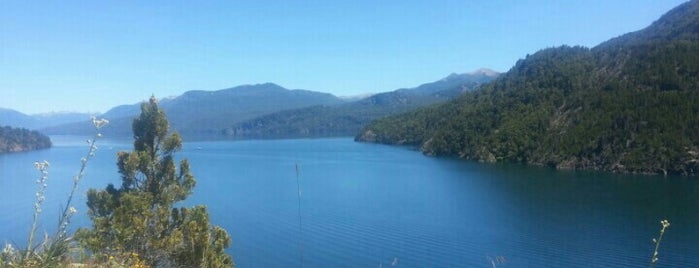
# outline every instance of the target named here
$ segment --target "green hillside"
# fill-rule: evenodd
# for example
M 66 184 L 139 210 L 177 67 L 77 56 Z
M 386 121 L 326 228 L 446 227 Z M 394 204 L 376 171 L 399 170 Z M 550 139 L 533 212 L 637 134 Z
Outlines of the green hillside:
M 420 107 L 445 102 L 459 95 L 463 92 L 475 89 L 482 84 L 491 81 L 499 74 L 491 70 L 482 69 L 472 73 L 460 74 L 452 74 L 440 80 L 424 84 L 414 88 L 402 89 L 381 93 L 352 102 L 333 106 L 325 105 L 293 109 L 274 113 L 238 123 L 224 130 L 224 134 L 230 137 L 241 138 L 285 138 L 308 137 L 349 136 L 356 134 L 359 130 L 373 120 L 378 118 L 411 110 Z
M 418 145 L 425 154 L 456 156 L 468 159 L 491 162 L 499 161 L 518 162 L 564 169 L 590 169 L 623 172 L 696 175 L 699 170 L 699 1 L 691 1 L 675 8 L 645 29 L 615 38 L 592 49 L 566 46 L 544 49 L 517 62 L 512 69 L 495 81 L 443 105 L 428 108 L 375 121 L 357 135 L 357 140 L 393 144 Z

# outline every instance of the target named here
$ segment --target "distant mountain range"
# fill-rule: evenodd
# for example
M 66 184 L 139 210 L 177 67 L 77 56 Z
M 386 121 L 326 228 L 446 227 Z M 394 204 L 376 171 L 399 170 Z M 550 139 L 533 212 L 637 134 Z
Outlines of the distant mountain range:
M 160 107 L 166 112 L 172 128 L 185 135 L 220 136 L 224 128 L 238 122 L 281 110 L 320 105 L 336 105 L 344 102 L 340 99 L 331 94 L 304 90 L 290 90 L 271 83 L 246 85 L 215 91 L 189 91 L 177 97 L 159 100 Z M 117 106 L 100 116 L 110 120 L 109 127 L 104 128 L 105 135 L 124 136 L 131 136 L 131 122 L 140 112 L 140 104 Z M 86 121 L 45 128 L 41 131 L 48 134 L 81 134 L 90 133 L 92 126 Z
M 360 98 L 340 98 L 331 94 L 304 90 L 291 90 L 272 83 L 239 86 L 215 91 L 189 91 L 179 96 L 160 99 L 159 104 L 166 112 L 172 128 L 184 135 L 208 138 L 283 138 L 321 136 L 353 135 L 367 123 L 374 119 L 423 106 L 446 101 L 497 77 L 498 73 L 487 69 L 481 69 L 475 72 L 464 74 L 452 74 L 440 80 L 413 88 L 400 89 L 389 92 L 370 95 Z M 91 115 L 78 113 L 58 113 L 34 115 L 26 115 L 16 111 L 0 108 L 0 125 L 37 129 L 46 134 L 53 135 L 86 135 L 94 131 L 89 119 Z M 98 116 L 111 120 L 109 126 L 103 129 L 103 134 L 110 136 L 131 136 L 131 121 L 140 113 L 140 103 L 117 106 Z
M 30 129 L 38 129 L 60 125 L 75 122 L 88 120 L 92 114 L 84 113 L 60 112 L 54 113 L 48 113 L 29 115 L 10 109 L 0 108 L 0 126 L 9 126 Z
M 566 169 L 589 169 L 621 172 L 699 175 L 699 0 L 693 0 L 674 8 L 645 29 L 617 37 L 592 48 L 566 46 L 544 49 L 517 62 L 514 67 L 494 81 L 444 104 L 425 108 L 375 121 L 367 127 L 357 136 L 357 140 L 390 144 L 414 145 L 428 155 L 447 155 L 487 162 L 517 162 Z
M 414 88 L 399 89 L 394 91 L 376 94 L 362 99 L 337 105 L 322 105 L 282 111 L 241 122 L 223 130 L 227 136 L 238 138 L 279 138 L 333 136 L 350 136 L 356 134 L 364 125 L 377 118 L 406 111 L 424 106 L 447 101 L 466 91 L 473 90 L 482 84 L 490 81 L 497 77 L 499 73 L 488 69 L 481 69 L 475 72 L 463 74 L 452 74 L 440 80 L 424 84 Z

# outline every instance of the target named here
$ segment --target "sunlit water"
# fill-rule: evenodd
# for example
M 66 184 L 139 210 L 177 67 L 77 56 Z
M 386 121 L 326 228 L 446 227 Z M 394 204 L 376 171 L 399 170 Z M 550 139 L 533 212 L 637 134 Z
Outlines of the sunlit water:
M 189 159 L 198 184 L 186 205 L 207 204 L 214 224 L 222 225 L 232 235 L 233 245 L 229 250 L 239 267 L 301 267 L 301 258 L 305 267 L 646 267 L 653 251 L 652 238 L 658 235 L 661 219 L 667 219 L 672 223 L 661 243 L 658 267 L 698 267 L 699 260 L 699 182 L 681 177 L 626 176 L 584 172 L 563 172 L 517 165 L 485 164 L 448 159 L 429 158 L 405 148 L 359 143 L 344 139 L 188 142 L 179 156 Z M 40 228 L 42 232 L 55 230 L 57 216 L 87 146 L 84 140 L 73 137 L 53 137 L 55 145 L 52 149 L 25 153 L 0 155 L 0 241 L 25 245 L 33 210 L 34 194 L 38 186 L 33 182 L 40 176 L 31 163 L 40 160 L 51 161 L 50 175 Z M 79 211 L 72 228 L 89 225 L 86 213 L 84 192 L 89 188 L 103 188 L 108 183 L 120 184 L 115 164 L 115 152 L 131 148 L 130 140 L 101 140 L 96 157 L 90 162 L 75 204 Z M 297 191 L 297 166 L 301 197 L 301 215 Z

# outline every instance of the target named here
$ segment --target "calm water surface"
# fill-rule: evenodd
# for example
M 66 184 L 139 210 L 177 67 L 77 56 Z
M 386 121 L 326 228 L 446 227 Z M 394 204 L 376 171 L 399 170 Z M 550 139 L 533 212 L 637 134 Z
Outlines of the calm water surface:
M 189 159 L 198 184 L 186 205 L 207 204 L 213 223 L 224 226 L 232 236 L 233 244 L 229 250 L 239 267 L 300 267 L 302 251 L 304 267 L 493 267 L 493 262 L 498 267 L 646 267 L 653 250 L 652 238 L 658 234 L 661 219 L 669 219 L 672 224 L 663 239 L 658 267 L 698 267 L 699 260 L 699 181 L 679 177 L 627 176 L 585 172 L 562 172 L 516 165 L 484 164 L 448 159 L 429 158 L 405 148 L 357 143 L 347 138 L 338 139 L 188 142 L 179 156 Z M 72 137 L 53 137 L 55 145 L 52 149 L 25 153 L 0 155 L 0 242 L 25 243 L 30 223 L 38 174 L 31 163 L 44 159 L 51 162 L 50 175 L 40 230 L 54 231 L 59 210 L 69 190 L 71 179 L 88 147 L 83 139 Z M 86 215 L 84 191 L 89 188 L 103 188 L 108 183 L 120 184 L 115 164 L 115 152 L 132 148 L 129 140 L 101 140 L 97 156 L 89 165 L 76 205 L 79 213 L 72 226 L 90 225 Z M 297 187 L 297 166 L 301 197 L 301 227 L 299 221 Z

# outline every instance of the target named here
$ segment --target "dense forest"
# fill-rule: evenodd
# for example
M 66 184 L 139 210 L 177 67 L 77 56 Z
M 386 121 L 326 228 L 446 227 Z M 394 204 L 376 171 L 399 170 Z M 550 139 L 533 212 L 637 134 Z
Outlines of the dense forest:
M 591 169 L 621 172 L 699 175 L 699 1 L 690 1 L 672 10 L 645 29 L 615 38 L 592 48 L 564 46 L 544 49 L 517 62 L 513 68 L 492 83 L 483 86 L 480 90 L 467 93 L 448 103 L 378 120 L 361 131 L 356 140 L 393 144 L 417 145 L 425 154 L 452 156 L 488 162 L 504 161 L 525 163 L 565 169 Z
M 36 131 L 33 131 L 21 128 L 14 128 L 7 126 L 0 127 L 0 153 L 15 152 L 42 149 L 51 147 L 51 140 L 46 136 Z

